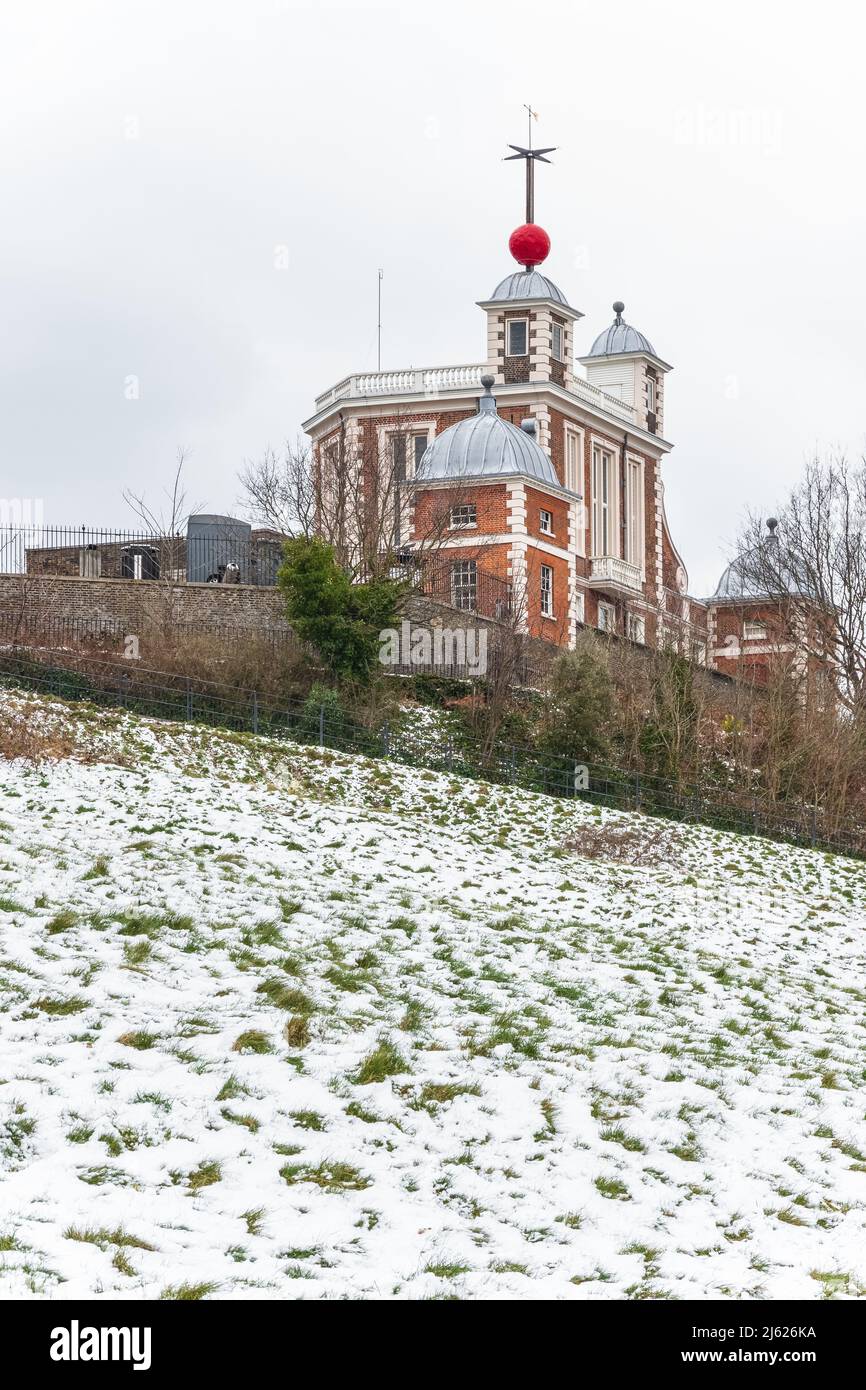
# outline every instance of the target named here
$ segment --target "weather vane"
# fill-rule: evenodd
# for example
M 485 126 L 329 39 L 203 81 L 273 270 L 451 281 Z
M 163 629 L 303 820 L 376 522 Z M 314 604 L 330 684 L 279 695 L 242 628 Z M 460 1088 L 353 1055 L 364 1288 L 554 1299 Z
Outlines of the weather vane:
M 550 163 L 546 156 L 554 151 L 557 147 L 532 148 L 532 121 L 538 119 L 538 114 L 527 104 L 523 104 L 528 113 L 528 143 L 526 148 L 508 143 L 508 147 L 516 152 L 503 158 L 507 160 L 524 159 L 526 168 L 526 225 L 515 230 L 509 241 L 510 250 L 517 260 L 528 270 L 545 259 L 550 249 L 550 241 L 546 232 L 534 223 L 534 170 L 536 161 Z

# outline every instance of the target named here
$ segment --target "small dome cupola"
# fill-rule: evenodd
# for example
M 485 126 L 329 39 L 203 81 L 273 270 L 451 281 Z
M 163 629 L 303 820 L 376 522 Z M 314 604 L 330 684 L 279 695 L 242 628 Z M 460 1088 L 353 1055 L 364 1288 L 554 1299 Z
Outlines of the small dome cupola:
M 460 421 L 439 434 L 428 447 L 420 460 L 415 479 L 417 485 L 438 481 L 518 475 L 556 487 L 560 487 L 552 462 L 536 440 L 536 421 L 524 420 L 519 428 L 499 417 L 492 389 L 495 380 L 492 374 L 486 374 L 480 379 L 485 393 L 479 398 L 477 414 Z
M 562 291 L 548 278 L 535 269 L 519 272 L 513 272 L 500 281 L 493 292 L 489 302 L 523 301 L 533 299 L 548 300 L 568 308 L 568 302 Z
M 611 356 L 637 352 L 652 356 L 656 355 L 653 346 L 646 336 L 624 321 L 622 316 L 625 308 L 623 301 L 617 300 L 612 305 L 616 317 L 610 327 L 596 337 L 587 356 L 592 357 Z
M 663 412 L 664 378 L 671 366 L 658 357 L 652 344 L 646 336 L 623 319 L 625 304 L 619 299 L 613 303 L 614 322 L 595 338 L 588 354 L 579 359 L 585 369 L 590 383 L 634 407 L 636 423 L 650 434 L 663 434 Z
M 783 551 L 777 531 L 779 523 L 775 517 L 767 518 L 768 535 L 756 546 L 744 552 L 728 565 L 722 575 L 715 591 L 708 601 L 712 603 L 735 603 L 740 604 L 776 600 L 781 597 L 816 598 L 806 578 L 797 575 L 795 567 Z

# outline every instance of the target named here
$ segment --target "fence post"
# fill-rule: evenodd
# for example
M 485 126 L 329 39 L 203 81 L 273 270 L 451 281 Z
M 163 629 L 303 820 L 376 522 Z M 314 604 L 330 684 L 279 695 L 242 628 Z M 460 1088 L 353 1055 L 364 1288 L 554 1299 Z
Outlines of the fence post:
M 192 719 L 193 709 L 193 697 L 190 679 L 186 678 L 186 720 L 189 721 Z
M 446 765 L 450 773 L 453 769 L 453 739 L 449 737 L 446 744 Z
M 815 805 L 813 804 L 811 811 L 811 842 L 812 846 L 815 846 L 817 842 L 817 810 Z
M 319 746 L 324 747 L 324 733 L 325 711 L 324 703 L 319 705 Z
M 636 771 L 635 778 L 635 802 L 634 800 L 635 810 L 640 810 L 641 804 L 641 782 L 640 773 Z
M 382 727 L 381 735 L 382 757 L 388 757 L 390 750 L 390 734 L 389 725 L 386 720 Z
M 259 724 L 258 699 L 257 693 L 254 689 L 252 693 L 252 728 L 254 734 L 258 734 Z

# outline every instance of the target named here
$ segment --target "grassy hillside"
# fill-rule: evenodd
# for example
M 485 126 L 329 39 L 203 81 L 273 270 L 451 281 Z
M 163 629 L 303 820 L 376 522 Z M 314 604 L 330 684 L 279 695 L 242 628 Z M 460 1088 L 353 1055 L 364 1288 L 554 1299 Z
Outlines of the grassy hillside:
M 857 1297 L 866 1292 L 866 935 L 866 872 L 854 862 L 705 830 L 681 827 L 318 750 L 132 719 L 0 693 L 6 755 L 21 747 L 49 761 L 0 760 L 0 1286 L 6 1297 L 775 1298 Z

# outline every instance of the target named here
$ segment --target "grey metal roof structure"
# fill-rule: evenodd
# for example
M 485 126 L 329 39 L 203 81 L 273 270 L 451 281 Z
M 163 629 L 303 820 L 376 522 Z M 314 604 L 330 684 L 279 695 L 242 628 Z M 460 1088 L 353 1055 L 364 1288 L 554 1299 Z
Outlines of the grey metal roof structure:
M 534 269 L 529 271 L 515 272 L 509 275 L 498 284 L 490 298 L 490 302 L 499 301 L 520 301 L 528 299 L 546 299 L 562 304 L 566 309 L 570 307 L 563 293 L 553 282 Z
M 722 574 L 716 590 L 707 602 L 713 603 L 774 601 L 782 597 L 816 598 L 814 593 L 803 579 L 797 576 L 793 566 L 782 550 L 776 531 L 778 523 L 774 517 L 767 520 L 769 533 L 760 546 L 750 549 L 730 563 Z M 766 547 L 775 547 L 769 553 Z
M 459 480 L 480 477 L 496 477 L 504 475 L 522 475 L 559 488 L 560 484 L 550 459 L 535 439 L 535 420 L 526 420 L 519 428 L 499 417 L 491 389 L 495 379 L 491 374 L 480 378 L 486 392 L 479 399 L 478 413 L 459 422 L 440 433 L 427 448 L 418 466 L 415 482 L 449 479 Z
M 611 356 L 632 353 L 643 353 L 656 357 L 655 350 L 646 336 L 624 321 L 622 315 L 625 306 L 622 301 L 617 301 L 612 305 L 616 316 L 612 325 L 597 336 L 592 345 L 588 357 Z

